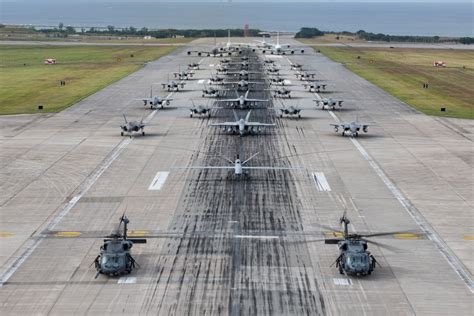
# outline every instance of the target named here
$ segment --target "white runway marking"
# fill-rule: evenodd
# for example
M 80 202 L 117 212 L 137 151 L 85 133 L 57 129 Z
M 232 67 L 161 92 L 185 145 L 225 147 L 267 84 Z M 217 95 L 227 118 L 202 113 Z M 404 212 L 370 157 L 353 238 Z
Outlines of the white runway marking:
M 328 192 L 332 190 L 331 189 L 323 172 L 313 172 L 312 174 L 318 191 L 324 192 Z
M 275 55 L 269 54 L 271 55 L 265 55 L 266 58 L 275 58 L 280 59 L 283 57 L 280 55 Z
M 276 236 L 263 236 L 245 235 L 235 235 L 235 238 L 244 239 L 277 239 L 280 237 Z
M 352 281 L 350 279 L 338 278 L 333 278 L 333 281 L 335 285 L 343 285 L 345 286 L 352 285 Z
M 157 172 L 157 173 L 154 178 L 149 187 L 148 190 L 161 190 L 169 174 L 169 172 Z
M 198 84 L 203 84 L 205 80 L 203 79 L 202 79 L 198 81 Z
M 286 79 L 284 81 L 285 86 L 286 85 L 290 85 L 291 83 L 291 81 Z
M 137 278 L 135 277 L 122 277 L 118 280 L 117 284 L 135 284 L 137 280 Z
M 213 64 L 208 65 L 211 67 L 212 67 L 216 66 Z

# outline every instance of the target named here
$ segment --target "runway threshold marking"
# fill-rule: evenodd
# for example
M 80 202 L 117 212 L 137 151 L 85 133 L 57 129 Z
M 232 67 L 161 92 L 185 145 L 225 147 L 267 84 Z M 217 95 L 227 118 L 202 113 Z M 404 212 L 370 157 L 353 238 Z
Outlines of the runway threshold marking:
M 412 240 L 416 240 L 420 239 L 420 236 L 418 234 L 408 233 L 400 233 L 392 235 L 397 239 Z
M 127 236 L 130 237 L 146 237 L 149 233 L 149 231 L 147 230 L 130 230 L 127 232 Z
M 56 237 L 67 238 L 71 238 L 80 236 L 81 234 L 80 232 L 72 231 L 61 231 L 63 232 L 58 232 L 55 234 L 53 235 Z
M 137 282 L 137 278 L 135 277 L 121 277 L 117 282 L 117 284 L 135 284 Z
M 331 191 L 331 189 L 327 180 L 323 172 L 314 172 L 312 173 L 314 181 L 316 185 L 317 190 L 321 192 L 327 192 Z
M 158 171 L 153 180 L 148 188 L 148 190 L 161 190 L 169 174 L 169 172 L 161 171 L 159 173 Z
M 343 278 L 333 278 L 333 281 L 335 285 L 340 285 L 347 286 L 352 285 L 352 280 Z
M 415 207 L 408 198 L 407 199 L 397 187 L 388 177 L 382 169 L 368 153 L 357 139 L 351 137 L 350 140 L 375 172 L 415 222 L 432 242 L 437 249 L 447 261 L 450 266 L 461 279 L 472 293 L 474 293 L 474 282 L 471 276 L 462 263 L 435 230 Z M 334 118 L 337 123 L 341 123 L 339 119 L 333 111 L 327 111 Z M 314 94 L 318 96 L 320 96 L 316 93 Z

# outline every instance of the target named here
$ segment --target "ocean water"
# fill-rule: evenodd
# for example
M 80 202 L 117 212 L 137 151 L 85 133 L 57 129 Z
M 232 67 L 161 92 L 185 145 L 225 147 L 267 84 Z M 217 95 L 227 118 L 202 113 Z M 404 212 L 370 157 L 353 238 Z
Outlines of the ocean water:
M 322 30 L 337 31 L 357 31 L 362 29 L 371 32 L 399 35 L 473 36 L 473 3 L 467 3 L 301 3 L 265 3 L 261 2 L 243 3 L 215 3 L 131 2 L 78 2 L 46 0 L 36 1 L 7 2 L 3 0 L 0 5 L 0 23 L 9 24 L 23 24 L 56 26 L 62 21 L 64 25 L 81 26 L 102 26 L 113 25 L 118 27 L 177 28 L 241 28 L 246 24 L 253 28 L 271 31 L 296 31 L 303 27 L 316 27 Z

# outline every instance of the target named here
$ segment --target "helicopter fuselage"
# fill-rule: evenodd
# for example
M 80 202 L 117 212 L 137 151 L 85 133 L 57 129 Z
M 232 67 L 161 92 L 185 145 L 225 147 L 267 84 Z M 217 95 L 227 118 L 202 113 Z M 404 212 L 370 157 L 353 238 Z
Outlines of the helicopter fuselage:
M 367 250 L 367 244 L 365 241 L 358 239 L 349 239 L 338 242 L 338 246 L 341 253 L 336 262 L 336 266 L 338 267 L 341 274 L 355 275 L 359 276 L 370 275 L 373 270 L 374 270 L 376 262 L 375 258 Z

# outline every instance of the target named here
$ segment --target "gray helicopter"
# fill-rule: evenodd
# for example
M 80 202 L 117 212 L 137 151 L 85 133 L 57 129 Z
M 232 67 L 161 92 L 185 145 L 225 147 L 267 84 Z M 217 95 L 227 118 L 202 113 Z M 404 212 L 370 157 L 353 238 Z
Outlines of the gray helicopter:
M 349 219 L 348 219 L 345 214 L 340 218 L 340 222 L 344 227 L 344 231 L 335 231 L 331 228 L 329 229 L 333 230 L 335 236 L 341 236 L 337 238 L 329 238 L 324 240 L 325 244 L 337 244 L 340 252 L 340 254 L 334 263 L 339 270 L 340 274 L 361 276 L 370 275 L 375 268 L 377 261 L 373 255 L 368 250 L 368 242 L 384 248 L 394 248 L 368 239 L 366 238 L 384 236 L 398 234 L 407 232 L 387 232 L 363 234 L 351 233 L 348 232 Z
M 120 219 L 119 225 L 116 232 L 106 237 L 103 244 L 100 249 L 100 253 L 94 261 L 95 267 L 97 271 L 95 278 L 97 278 L 99 274 L 103 274 L 111 276 L 116 276 L 124 274 L 129 274 L 135 268 L 137 264 L 135 260 L 131 255 L 131 249 L 135 243 L 146 243 L 146 239 L 140 238 L 127 238 L 127 226 L 129 222 L 128 218 L 124 214 Z M 120 229 L 123 224 L 123 233 L 120 232 Z
M 143 118 L 141 121 L 128 121 L 125 115 L 124 113 L 123 115 L 125 122 L 125 124 L 120 125 L 122 131 L 121 132 L 121 136 L 124 136 L 124 133 L 128 133 L 131 138 L 133 132 L 139 132 L 141 131 L 142 136 L 146 136 L 145 135 L 144 129 L 145 125 L 143 122 Z

